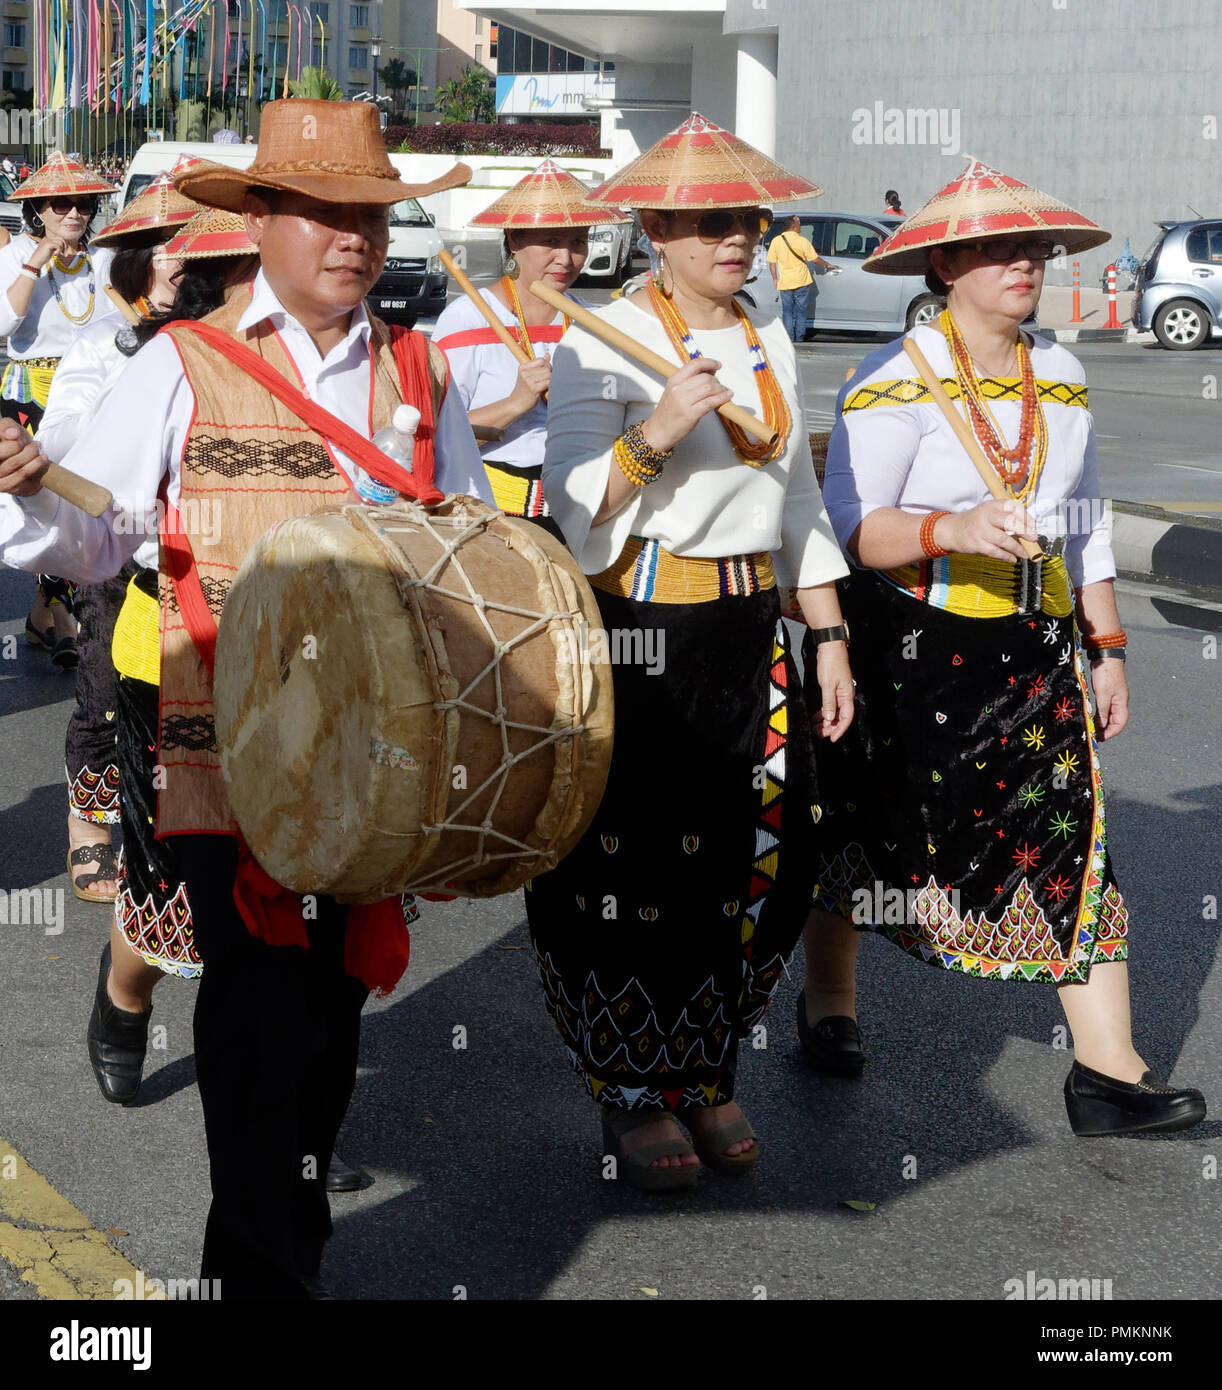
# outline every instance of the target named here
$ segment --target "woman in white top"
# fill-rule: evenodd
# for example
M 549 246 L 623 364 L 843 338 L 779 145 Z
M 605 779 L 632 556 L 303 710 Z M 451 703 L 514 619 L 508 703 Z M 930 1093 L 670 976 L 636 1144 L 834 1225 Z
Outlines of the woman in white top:
M 110 252 L 91 255 L 87 245 L 89 223 L 97 212 L 99 196 L 112 191 L 111 186 L 59 152 L 10 195 L 23 206 L 23 232 L 0 249 L 0 337 L 7 337 L 7 362 L 0 377 L 0 417 L 14 419 L 33 433 L 38 428 L 56 367 L 84 325 L 114 313 L 104 293 Z M 70 585 L 58 578 L 39 574 L 39 593 L 26 623 L 27 640 L 52 652 L 53 663 L 69 670 L 78 664 Z
M 439 318 L 432 340 L 448 354 L 453 381 L 473 426 L 503 431 L 501 440 L 483 446 L 481 453 L 498 507 L 509 514 L 526 517 L 562 538 L 549 512 L 540 481 L 544 450 L 551 357 L 570 320 L 530 292 L 530 285 L 539 280 L 560 293 L 569 291 L 587 260 L 589 227 L 600 223 L 629 221 L 617 213 L 596 211 L 585 204 L 586 188 L 549 158 L 473 220 L 473 225 L 503 228 L 505 273 L 495 287 L 479 292 L 518 343 L 532 355 L 530 361 L 520 362 L 493 330 L 480 310 L 463 295 L 450 302 Z
M 900 275 L 926 269 L 932 291 L 948 297 L 942 319 L 909 334 L 964 415 L 1006 496 L 993 497 L 899 342 L 868 356 L 842 390 L 824 484 L 829 515 L 856 568 L 841 593 L 854 638 L 859 718 L 848 739 L 817 751 L 825 830 L 797 1029 L 813 1063 L 823 1071 L 857 1075 L 863 1061 L 854 1003 L 855 927 L 877 931 L 923 962 L 980 978 L 1054 983 L 1074 1037 L 1076 1060 L 1064 1086 L 1069 1120 L 1076 1135 L 1116 1134 L 1187 1128 L 1206 1113 L 1200 1091 L 1173 1090 L 1154 1078 L 1132 1044 L 1127 974 L 1128 912 L 1108 854 L 1103 794 L 1082 651 L 1088 659 L 1101 739 L 1115 738 L 1128 722 L 1125 648 L 1082 366 L 1065 348 L 1019 330 L 1038 302 L 1046 259 L 1107 241 L 1108 233 L 1055 199 L 975 161 L 879 247 L 865 269 Z M 1040 539 L 1041 559 L 1027 559 L 1021 538 Z
M 642 220 L 659 253 L 661 281 L 598 315 L 682 368 L 667 383 L 574 326 L 555 352 L 543 479 L 549 505 L 596 593 L 613 668 L 617 728 L 609 785 L 587 835 L 558 867 L 529 884 L 525 902 L 548 1005 L 575 1067 L 602 1111 L 605 1141 L 629 1183 L 652 1191 L 692 1185 L 703 1163 L 734 1174 L 755 1164 L 760 1148 L 733 1095 L 737 1045 L 766 1008 L 802 926 L 814 870 L 810 734 L 781 619 L 777 582 L 796 585 L 805 618 L 823 640 L 815 659 L 827 692 L 820 732 L 838 738 L 851 720 L 852 688 L 834 581 L 847 571 L 820 500 L 804 423 L 795 355 L 779 320 L 747 313 L 734 298 L 749 273 L 762 213 L 744 194 L 766 191 L 772 200 L 809 195 L 810 185 L 695 115 L 683 127 L 597 192 L 610 205 L 651 207 Z M 714 410 L 733 399 L 774 429 L 771 446 L 729 430 Z M 657 195 L 659 185 L 701 212 L 678 211 Z M 691 137 L 716 146 L 693 166 Z M 650 178 L 633 172 L 653 162 L 666 166 Z M 677 1129 L 676 1117 L 690 1129 L 696 1150 Z

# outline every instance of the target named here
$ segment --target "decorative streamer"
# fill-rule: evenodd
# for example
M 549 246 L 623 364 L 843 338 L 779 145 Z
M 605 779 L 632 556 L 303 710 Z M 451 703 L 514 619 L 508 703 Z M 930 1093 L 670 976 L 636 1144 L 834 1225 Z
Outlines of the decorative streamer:
M 66 0 L 60 0 L 56 7 L 55 59 L 49 104 L 53 110 L 62 109 L 66 104 L 66 66 L 67 62 L 66 41 Z
M 210 8 L 210 29 L 207 97 L 210 106 L 213 82 L 213 71 L 215 59 L 215 30 L 216 8 L 214 3 Z
M 264 91 L 267 85 L 267 61 L 266 38 L 267 16 L 263 0 L 257 0 L 260 12 L 260 46 L 259 50 L 260 62 L 260 69 L 259 90 L 256 96 L 258 102 L 262 101 Z M 274 71 L 272 80 L 274 89 Z
M 224 39 L 222 63 L 222 94 L 226 94 L 228 77 L 228 62 L 230 47 L 230 31 L 226 5 L 226 13 L 223 17 L 224 31 Z
M 121 98 L 123 107 L 127 108 L 134 98 L 135 78 L 135 0 L 123 0 L 123 29 L 121 39 L 122 64 L 121 69 Z
M 296 71 L 296 79 L 299 83 L 301 78 L 303 55 L 303 29 L 309 28 L 305 20 L 304 7 L 295 7 L 298 17 L 298 45 Z
M 292 6 L 286 1 L 286 18 L 288 29 L 286 44 L 286 54 L 285 73 L 282 92 L 282 98 L 287 98 L 289 94 L 289 82 L 292 46 Z
M 99 103 L 99 44 L 100 30 L 98 9 L 93 0 L 89 0 L 88 9 L 88 44 L 85 81 L 87 99 L 91 110 L 96 113 Z
M 155 23 L 154 0 L 146 0 L 145 9 L 145 37 L 142 70 L 139 93 L 139 105 L 147 107 L 151 98 L 150 69 Z

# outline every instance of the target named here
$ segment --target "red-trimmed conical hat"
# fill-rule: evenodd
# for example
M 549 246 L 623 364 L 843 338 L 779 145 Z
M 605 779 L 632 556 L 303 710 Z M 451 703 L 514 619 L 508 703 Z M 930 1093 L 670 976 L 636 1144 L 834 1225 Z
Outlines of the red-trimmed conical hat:
M 78 162 L 70 159 L 57 150 L 39 169 L 9 195 L 11 200 L 44 198 L 79 195 L 98 195 L 115 192 L 114 186 L 97 176 Z
M 820 196 L 822 188 L 790 171 L 737 137 L 694 111 L 685 122 L 588 195 L 587 202 L 593 205 L 674 210 L 728 208 L 787 202 Z
M 486 209 L 471 220 L 471 225 L 507 228 L 584 227 L 609 223 L 624 223 L 632 220 L 612 208 L 595 211 L 586 200 L 590 190 L 574 176 L 549 158 L 508 190 Z
M 215 208 L 208 208 L 197 212 L 164 247 L 164 253 L 167 258 L 184 260 L 256 254 L 258 249 L 250 240 L 242 214 Z
M 923 274 L 929 267 L 929 252 L 933 247 L 1002 236 L 1028 236 L 1045 232 L 1067 253 L 1087 250 L 1110 240 L 1110 234 L 1082 214 L 1049 195 L 1003 173 L 967 155 L 968 167 L 915 212 L 863 262 L 863 269 L 881 274 Z
M 179 158 L 172 170 L 159 175 L 131 201 L 103 231 L 92 238 L 92 245 L 113 245 L 125 240 L 139 242 L 167 229 L 181 227 L 202 210 L 201 205 L 179 192 L 172 182 L 174 174 L 201 162 L 198 158 L 184 155 Z

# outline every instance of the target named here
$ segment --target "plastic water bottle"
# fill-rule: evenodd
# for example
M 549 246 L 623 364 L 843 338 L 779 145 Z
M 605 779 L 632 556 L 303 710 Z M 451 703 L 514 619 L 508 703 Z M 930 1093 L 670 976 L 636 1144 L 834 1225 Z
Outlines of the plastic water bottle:
M 376 432 L 372 439 L 372 444 L 392 461 L 410 473 L 412 469 L 415 435 L 421 418 L 419 410 L 408 404 L 402 404 L 396 408 L 390 425 Z M 365 502 L 375 505 L 386 505 L 396 502 L 400 495 L 396 489 L 379 481 L 358 466 L 355 473 L 356 490 Z

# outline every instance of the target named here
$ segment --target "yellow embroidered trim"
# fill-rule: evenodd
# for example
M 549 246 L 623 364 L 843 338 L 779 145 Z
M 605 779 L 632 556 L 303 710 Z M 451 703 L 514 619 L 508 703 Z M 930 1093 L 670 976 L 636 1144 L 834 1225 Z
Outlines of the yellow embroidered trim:
M 540 478 L 527 477 L 500 469 L 491 461 L 485 461 L 484 466 L 497 507 L 504 513 L 517 516 L 538 515 L 551 515 L 543 498 Z
M 846 398 L 841 413 L 881 406 L 931 402 L 930 393 L 922 381 L 908 378 L 871 383 L 859 387 Z M 1039 400 L 1088 409 L 1088 388 L 1083 384 L 1073 384 L 1037 378 L 1036 384 Z M 1012 400 L 1021 401 L 1021 377 L 998 378 L 982 377 L 978 380 L 983 398 L 989 401 Z M 961 392 L 957 378 L 941 378 L 942 384 L 951 400 L 961 399 Z
M 882 571 L 883 576 L 932 606 L 966 617 L 993 618 L 1012 616 L 1020 612 L 1017 588 L 1022 566 L 985 556 L 952 554 L 938 559 Z M 1052 617 L 1066 617 L 1073 611 L 1073 597 L 1063 557 L 1055 556 L 1043 560 L 1041 611 Z
M 160 679 L 159 605 L 157 600 L 147 594 L 131 580 L 113 630 L 111 654 L 114 667 L 119 674 L 156 686 Z
M 766 552 L 723 558 L 676 557 L 655 542 L 629 537 L 618 559 L 604 572 L 586 577 L 593 587 L 623 597 L 652 602 L 689 604 L 713 601 L 724 597 L 743 596 L 774 588 L 776 584 L 770 553 Z

